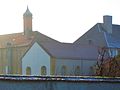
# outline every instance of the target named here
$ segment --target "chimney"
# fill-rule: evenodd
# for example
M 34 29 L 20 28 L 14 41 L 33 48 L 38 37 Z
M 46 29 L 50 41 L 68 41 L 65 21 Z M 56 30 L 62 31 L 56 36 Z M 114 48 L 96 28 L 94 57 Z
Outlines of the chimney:
M 106 15 L 104 16 L 103 17 L 103 21 L 104 25 L 103 23 L 105 30 L 108 32 L 106 33 L 112 34 L 112 16 Z

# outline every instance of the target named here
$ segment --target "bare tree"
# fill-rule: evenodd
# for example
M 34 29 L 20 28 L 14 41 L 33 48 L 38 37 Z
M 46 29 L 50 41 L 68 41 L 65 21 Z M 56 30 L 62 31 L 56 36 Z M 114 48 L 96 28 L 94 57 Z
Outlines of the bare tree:
M 113 76 L 112 77 L 120 76 L 120 55 L 112 57 L 114 55 L 109 56 L 111 57 L 105 58 L 105 56 L 107 52 L 107 50 L 110 50 L 108 49 L 103 48 L 97 52 L 99 52 L 99 59 L 96 64 L 97 68 L 96 69 L 96 75 L 101 76 L 111 76 L 109 77 Z
M 96 64 L 96 75 L 102 76 L 103 75 L 104 67 L 103 66 L 105 58 L 104 59 L 106 51 L 106 50 L 107 49 L 103 48 L 99 50 L 98 51 L 99 55 L 98 60 Z

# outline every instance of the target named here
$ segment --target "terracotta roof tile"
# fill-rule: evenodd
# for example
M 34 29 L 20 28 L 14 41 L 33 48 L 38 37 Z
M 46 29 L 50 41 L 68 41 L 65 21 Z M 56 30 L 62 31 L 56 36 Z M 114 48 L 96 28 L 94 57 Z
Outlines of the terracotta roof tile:
M 14 47 L 19 46 L 30 44 L 34 39 L 34 36 L 29 37 L 29 38 L 24 35 L 22 34 L 24 33 L 16 33 L 14 34 L 0 35 L 0 48 L 6 48 L 7 44 L 10 43 L 13 47 L 16 46 Z

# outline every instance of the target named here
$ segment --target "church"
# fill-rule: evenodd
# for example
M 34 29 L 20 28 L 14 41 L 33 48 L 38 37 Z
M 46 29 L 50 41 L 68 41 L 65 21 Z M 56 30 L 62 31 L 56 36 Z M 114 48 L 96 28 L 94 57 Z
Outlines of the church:
M 4 35 L 0 35 L 0 74 L 5 74 L 24 75 L 70 75 L 74 76 L 85 75 L 93 75 L 94 73 L 93 66 L 96 64 L 98 56 L 98 47 L 97 47 L 93 45 L 79 45 L 72 43 L 62 43 L 47 36 L 37 31 L 33 31 L 32 28 L 32 14 L 27 6 L 27 9 L 23 15 L 23 21 L 24 31 L 20 33 L 16 33 Z

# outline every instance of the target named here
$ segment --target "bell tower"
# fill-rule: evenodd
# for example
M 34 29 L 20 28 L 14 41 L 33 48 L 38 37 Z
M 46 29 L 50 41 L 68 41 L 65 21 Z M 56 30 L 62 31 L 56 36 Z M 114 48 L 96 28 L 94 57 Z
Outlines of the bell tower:
M 32 14 L 29 10 L 28 6 L 27 5 L 27 10 L 26 11 L 23 15 L 23 19 L 24 29 L 24 35 L 28 37 L 31 36 L 32 32 Z

